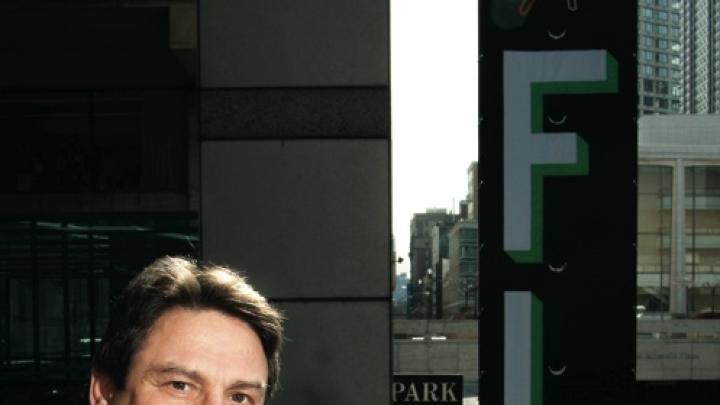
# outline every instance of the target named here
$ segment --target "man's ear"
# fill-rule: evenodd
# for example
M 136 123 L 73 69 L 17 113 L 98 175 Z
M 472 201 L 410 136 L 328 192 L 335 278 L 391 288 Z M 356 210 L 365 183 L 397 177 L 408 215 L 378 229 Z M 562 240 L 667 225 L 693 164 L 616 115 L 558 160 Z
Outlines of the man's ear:
M 93 369 L 91 373 L 91 378 L 89 390 L 89 397 L 90 405 L 110 405 L 115 388 L 110 377 L 103 373 Z

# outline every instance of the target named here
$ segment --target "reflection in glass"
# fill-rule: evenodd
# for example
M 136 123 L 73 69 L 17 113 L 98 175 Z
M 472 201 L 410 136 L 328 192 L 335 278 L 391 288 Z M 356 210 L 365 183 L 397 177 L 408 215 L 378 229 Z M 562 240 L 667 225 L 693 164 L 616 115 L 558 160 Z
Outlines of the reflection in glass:
M 38 306 L 39 312 L 39 347 L 41 360 L 59 360 L 63 358 L 64 354 L 65 331 L 64 324 L 64 291 L 62 279 L 40 279 L 39 292 L 38 296 L 39 300 Z
M 637 255 L 638 283 L 638 304 L 648 316 L 652 313 L 662 313 L 669 310 L 670 239 L 672 199 L 671 200 L 672 184 L 672 168 L 659 166 L 641 166 L 639 170 L 638 191 L 638 251 Z
M 50 374 L 85 382 L 91 356 L 108 324 L 111 298 L 138 271 L 155 258 L 167 254 L 198 256 L 197 217 L 193 214 L 175 214 L 177 215 L 85 217 L 47 218 L 23 220 L 0 220 L 0 335 L 0 374 L 13 378 L 38 378 L 34 375 L 23 374 L 23 370 Z
M 90 325 L 88 321 L 89 317 L 88 292 L 87 283 L 87 279 L 73 279 L 69 281 L 68 295 L 69 303 L 69 322 L 70 358 L 73 362 L 77 360 L 90 357 Z
M 716 361 L 720 355 L 720 215 L 720 154 L 714 152 L 720 147 L 715 134 L 720 125 L 720 117 L 655 116 L 642 118 L 640 128 L 640 149 L 638 177 L 638 220 L 637 281 L 638 285 L 637 340 L 637 379 L 643 381 L 720 380 L 720 364 Z
M 686 168 L 686 247 L 685 262 L 688 288 L 687 299 L 688 313 L 697 318 L 720 318 L 720 167 L 709 167 L 695 166 Z
M 20 365 L 32 363 L 33 359 L 34 334 L 33 331 L 33 312 L 34 308 L 32 299 L 33 295 L 32 279 L 10 279 L 9 310 L 9 328 L 10 330 L 9 349 L 10 364 L 16 364 Z

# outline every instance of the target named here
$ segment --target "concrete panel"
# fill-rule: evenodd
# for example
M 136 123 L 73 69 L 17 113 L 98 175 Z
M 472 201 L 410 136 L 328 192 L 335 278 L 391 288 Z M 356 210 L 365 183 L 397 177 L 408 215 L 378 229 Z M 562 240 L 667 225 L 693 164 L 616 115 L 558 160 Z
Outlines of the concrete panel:
M 357 405 L 390 403 L 390 383 L 391 379 L 389 302 L 331 302 L 297 303 L 284 302 L 276 305 L 286 314 L 286 335 L 288 339 L 283 356 L 281 378 L 281 390 L 274 405 L 305 405 L 328 404 Z
M 720 320 L 710 319 L 681 319 L 647 320 L 645 316 L 637 322 L 637 330 L 638 334 L 636 360 L 637 379 L 646 381 L 661 380 L 715 380 L 720 379 Z
M 434 340 L 426 340 L 418 341 L 403 339 L 395 339 L 393 350 L 394 361 L 393 368 L 395 373 L 402 374 L 422 373 L 433 374 L 463 374 L 466 381 L 476 381 L 478 377 L 478 340 L 450 339 L 442 341 Z
M 715 380 L 720 379 L 720 342 L 716 339 L 699 340 L 681 339 L 667 339 L 651 340 L 637 340 L 637 379 L 646 381 L 661 380 Z
M 389 0 L 271 0 L 261 1 L 239 0 L 208 0 L 199 2 L 202 83 L 202 87 L 249 87 L 282 86 L 388 85 L 389 79 Z
M 254 285 L 270 298 L 389 297 L 389 161 L 387 140 L 332 141 L 206 141 L 201 145 L 202 235 L 204 258 L 217 263 L 225 263 L 246 271 Z
M 372 88 L 336 88 L 250 89 L 206 90 L 201 92 L 201 121 L 203 138 L 224 138 L 228 139 L 249 138 L 276 138 L 280 134 L 283 138 L 364 137 L 390 138 L 390 93 L 388 87 L 374 87 Z

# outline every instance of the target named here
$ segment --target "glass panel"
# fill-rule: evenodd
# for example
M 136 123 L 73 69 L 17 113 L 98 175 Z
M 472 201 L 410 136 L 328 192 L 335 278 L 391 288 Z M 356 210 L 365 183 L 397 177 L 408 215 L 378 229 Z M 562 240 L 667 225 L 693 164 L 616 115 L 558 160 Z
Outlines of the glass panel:
M 69 355 L 72 361 L 83 358 L 88 359 L 90 356 L 90 330 L 89 315 L 88 282 L 84 279 L 74 279 L 69 281 L 68 295 L 69 305 L 69 324 L 70 351 Z
M 109 320 L 110 300 L 132 275 L 154 258 L 168 254 L 197 256 L 199 247 L 196 215 L 172 214 L 151 217 L 146 215 L 72 218 L 48 217 L 36 220 L 0 220 L 0 293 L 0 364 L 6 364 L 14 374 L 24 367 L 49 375 L 67 375 L 73 378 L 85 378 L 93 349 L 100 340 Z
M 697 318 L 711 318 L 720 317 L 720 297 L 716 296 L 720 280 L 720 167 L 691 167 L 686 169 L 687 215 L 691 220 L 686 223 L 687 237 L 686 269 L 690 274 L 688 282 L 688 313 Z
M 82 1 L 12 0 L 8 10 L 16 22 L 5 27 L 9 37 L 21 39 L 12 46 L 23 51 L 14 55 L 9 87 L 0 92 L 0 192 L 3 196 L 3 213 L 0 223 L 0 403 L 33 405 L 37 403 L 84 404 L 91 349 L 107 325 L 110 299 L 128 279 L 152 259 L 165 254 L 198 255 L 197 217 L 187 206 L 197 202 L 197 191 L 189 192 L 189 148 L 191 131 L 196 134 L 197 110 L 191 109 L 198 76 L 197 1 Z M 163 229 L 143 226 L 144 222 L 163 224 Z M 38 58 L 46 61 L 47 68 L 36 68 Z M 23 24 L 16 21 L 38 21 L 38 24 Z
M 40 358 L 43 362 L 60 360 L 64 357 L 65 345 L 64 310 L 64 287 L 61 279 L 44 279 L 40 280 L 39 299 L 39 342 Z
M 668 167 L 641 165 L 639 169 L 638 188 L 638 246 L 637 250 L 638 288 L 638 306 L 639 314 L 646 319 L 652 317 L 661 316 L 663 312 L 667 311 L 669 303 L 668 286 L 670 270 L 670 234 L 672 201 L 670 197 L 672 174 L 672 168 Z
M 110 289 L 110 281 L 106 278 L 96 279 L 96 286 L 94 306 L 95 328 L 95 342 L 99 342 L 104 332 L 107 328 L 110 316 L 110 299 L 112 296 Z
M 10 337 L 9 343 L 10 349 L 10 358 L 11 364 L 18 365 L 27 365 L 34 363 L 34 350 L 33 309 L 34 311 L 33 298 L 33 289 L 32 280 L 26 279 L 10 279 L 9 319 Z
M 9 356 L 9 330 L 8 326 L 9 316 L 9 295 L 8 287 L 9 281 L 7 277 L 2 276 L 0 271 L 0 365 L 4 366 L 8 364 Z
M 185 92 L 128 91 L 124 92 L 107 91 L 81 92 L 68 93 L 48 92 L 10 93 L 0 96 L 0 132 L 14 134 L 5 140 L 4 148 L 0 149 L 0 190 L 11 193 L 170 191 L 184 191 L 186 167 L 186 143 L 176 141 L 185 139 L 187 107 Z M 46 147 L 37 148 L 40 143 Z

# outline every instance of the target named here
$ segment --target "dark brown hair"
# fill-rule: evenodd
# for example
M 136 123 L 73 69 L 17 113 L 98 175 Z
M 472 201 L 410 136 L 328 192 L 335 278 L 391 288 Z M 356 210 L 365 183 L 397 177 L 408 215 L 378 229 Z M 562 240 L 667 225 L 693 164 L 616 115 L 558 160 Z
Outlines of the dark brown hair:
M 155 261 L 130 281 L 114 303 L 108 328 L 93 361 L 93 369 L 108 376 L 119 390 L 124 388 L 128 371 L 134 356 L 140 349 L 150 329 L 160 316 L 171 308 L 210 309 L 219 311 L 244 321 L 251 326 L 261 340 L 268 366 L 268 398 L 276 391 L 280 368 L 279 357 L 282 344 L 282 316 L 237 273 L 226 267 L 214 266 L 198 266 L 193 260 L 177 257 L 165 257 Z

